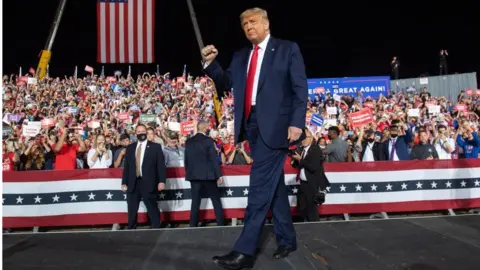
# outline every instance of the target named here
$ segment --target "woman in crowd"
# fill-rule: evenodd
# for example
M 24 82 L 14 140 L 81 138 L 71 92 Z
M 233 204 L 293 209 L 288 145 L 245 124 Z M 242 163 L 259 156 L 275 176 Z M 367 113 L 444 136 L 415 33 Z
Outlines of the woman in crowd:
M 45 170 L 46 155 L 43 150 L 43 145 L 39 142 L 32 140 L 28 141 L 28 147 L 20 157 L 20 160 L 23 166 L 24 170 Z M 50 155 L 49 159 L 51 159 L 54 154 L 50 151 L 46 153 Z
M 93 147 L 88 151 L 88 158 L 87 156 L 88 164 L 90 169 L 105 169 L 110 167 L 112 163 L 112 153 L 110 149 L 107 149 L 105 141 L 106 141 L 105 135 L 97 135 L 93 143 Z

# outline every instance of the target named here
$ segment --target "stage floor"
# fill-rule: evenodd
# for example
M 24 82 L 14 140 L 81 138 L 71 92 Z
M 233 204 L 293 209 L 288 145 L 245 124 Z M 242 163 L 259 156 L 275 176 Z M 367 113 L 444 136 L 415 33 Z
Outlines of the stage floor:
M 254 269 L 306 269 L 359 270 L 368 269 L 453 270 L 480 270 L 480 216 L 476 215 L 382 220 L 351 221 L 295 224 L 298 240 L 298 250 L 290 255 L 287 259 L 274 260 L 271 256 L 276 247 L 271 226 L 267 226 L 264 232 L 264 241 Z M 126 269 L 180 269 L 184 270 L 219 269 L 211 260 L 212 256 L 228 252 L 241 230 L 241 227 L 206 228 L 118 231 L 17 234 L 3 234 L 3 269 L 63 269 L 115 270 Z

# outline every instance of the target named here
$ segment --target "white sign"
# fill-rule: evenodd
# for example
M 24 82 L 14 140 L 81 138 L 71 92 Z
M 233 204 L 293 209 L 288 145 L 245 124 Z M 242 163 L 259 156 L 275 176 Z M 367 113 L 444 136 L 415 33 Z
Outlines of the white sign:
M 22 134 L 26 137 L 33 137 L 39 134 L 41 129 L 41 122 L 39 121 L 30 121 L 26 124 L 28 125 L 23 125 Z
M 428 109 L 429 113 L 435 115 L 441 114 L 440 113 L 440 106 L 438 105 L 431 105 L 433 106 L 429 106 Z
M 234 132 L 234 121 L 227 121 L 227 129 L 230 134 L 233 134 Z
M 325 119 L 324 121 L 325 125 L 327 128 L 333 126 L 337 126 L 337 120 L 335 119 Z
M 408 116 L 411 117 L 418 117 L 420 116 L 420 112 L 419 109 L 409 109 L 408 112 Z
M 425 78 L 420 78 L 419 81 L 420 79 L 420 84 L 423 85 L 427 85 L 428 83 L 428 78 L 427 77 Z
M 337 115 L 337 107 L 327 107 L 327 114 L 332 115 Z
M 37 80 L 38 79 L 34 78 L 29 77 L 28 80 L 28 82 L 26 83 L 31 84 L 37 84 Z
M 168 122 L 168 129 L 172 131 L 180 131 L 180 123 L 176 122 Z
M 341 102 L 341 96 L 337 94 L 334 94 L 333 97 L 334 100 L 338 102 Z

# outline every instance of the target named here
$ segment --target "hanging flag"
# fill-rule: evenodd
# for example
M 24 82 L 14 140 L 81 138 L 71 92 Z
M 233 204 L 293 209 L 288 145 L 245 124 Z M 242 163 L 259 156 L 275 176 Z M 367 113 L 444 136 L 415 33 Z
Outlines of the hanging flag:
M 155 0 L 99 0 L 97 6 L 97 61 L 101 63 L 154 63 L 154 35 L 155 13 Z

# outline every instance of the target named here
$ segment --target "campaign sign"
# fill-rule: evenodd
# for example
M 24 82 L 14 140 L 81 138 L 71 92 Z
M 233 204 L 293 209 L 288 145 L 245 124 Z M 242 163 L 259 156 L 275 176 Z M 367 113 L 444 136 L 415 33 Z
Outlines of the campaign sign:
M 316 114 L 312 114 L 311 119 L 311 121 L 310 122 L 315 125 L 320 127 L 323 126 L 323 119 L 320 115 Z
M 314 99 L 316 93 L 323 92 L 332 94 L 356 96 L 356 91 L 361 91 L 364 97 L 369 96 L 373 98 L 378 98 L 380 94 L 387 95 L 390 88 L 390 77 L 386 76 L 373 76 L 371 77 L 360 77 L 338 78 L 328 78 L 308 79 L 308 89 L 310 98 Z

